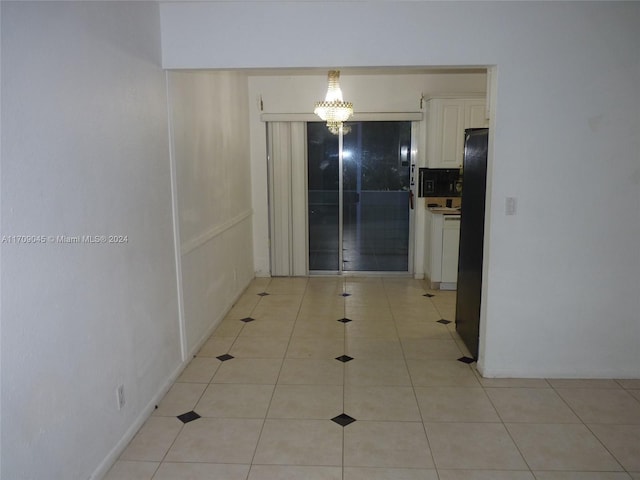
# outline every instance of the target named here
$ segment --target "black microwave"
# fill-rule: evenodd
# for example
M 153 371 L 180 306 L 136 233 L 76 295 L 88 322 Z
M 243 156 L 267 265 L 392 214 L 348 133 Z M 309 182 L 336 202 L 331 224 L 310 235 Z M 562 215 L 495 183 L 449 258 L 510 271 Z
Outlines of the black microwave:
M 418 197 L 456 197 L 460 196 L 462 182 L 459 169 L 442 169 L 420 168 L 418 182 Z

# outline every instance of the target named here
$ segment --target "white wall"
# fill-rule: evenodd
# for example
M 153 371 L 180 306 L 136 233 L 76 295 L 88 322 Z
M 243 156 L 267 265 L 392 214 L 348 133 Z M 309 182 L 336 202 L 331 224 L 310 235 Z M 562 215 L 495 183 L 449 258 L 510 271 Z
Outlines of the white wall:
M 159 6 L 149 2 L 115 3 L 2 2 L 2 235 L 44 235 L 47 244 L 2 243 L 2 479 L 88 479 L 94 471 L 99 476 L 133 435 L 181 364 L 174 256 L 165 76 L 160 66 Z M 48 236 L 126 234 L 127 243 L 61 244 Z M 116 386 L 125 386 L 126 405 L 117 410 Z
M 184 320 L 186 336 L 186 350 L 190 356 L 222 318 L 253 277 L 252 234 L 248 117 L 247 78 L 245 74 L 226 72 L 170 72 L 169 91 L 172 115 L 173 148 L 176 171 L 182 281 L 184 300 Z
M 640 252 L 640 169 L 638 133 L 640 129 L 640 29 L 640 2 L 301 2 L 226 2 L 218 3 L 176 2 L 161 5 L 163 65 L 169 68 L 238 68 L 457 65 L 497 65 L 493 115 L 486 239 L 485 289 L 482 316 L 483 339 L 479 366 L 487 376 L 610 377 L 640 377 Z M 503 207 L 506 196 L 518 198 L 517 216 L 505 216 Z M 310 34 L 315 22 L 323 22 L 325 35 Z M 326 41 L 334 33 L 339 42 Z
M 327 88 L 327 74 L 302 73 L 298 75 L 253 75 L 249 77 L 250 115 L 254 223 L 254 245 L 255 270 L 258 276 L 269 276 L 269 239 L 267 188 L 267 167 L 265 159 L 266 132 L 264 123 L 260 117 L 261 113 L 303 114 L 311 112 L 316 101 L 323 99 Z M 340 85 L 345 99 L 354 103 L 355 113 L 421 112 L 421 96 L 429 97 L 441 94 L 477 94 L 484 96 L 486 88 L 486 73 L 401 74 L 395 75 L 351 73 L 341 73 Z M 415 247 L 414 272 L 419 279 L 424 276 L 423 260 L 424 202 L 417 200 L 415 211 Z M 417 166 L 426 166 L 423 137 L 417 160 Z M 424 128 L 419 128 L 420 133 L 424 136 Z M 260 111 L 260 99 L 264 109 Z

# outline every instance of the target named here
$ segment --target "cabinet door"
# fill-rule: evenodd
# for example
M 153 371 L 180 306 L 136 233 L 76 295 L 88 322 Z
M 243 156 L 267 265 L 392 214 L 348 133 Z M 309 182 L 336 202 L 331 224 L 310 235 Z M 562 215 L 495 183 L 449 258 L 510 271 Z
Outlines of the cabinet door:
M 441 283 L 451 283 L 455 284 L 457 282 L 458 258 L 460 227 L 460 217 L 456 216 L 444 216 L 444 225 L 442 231 L 442 266 Z
M 427 136 L 427 163 L 430 168 L 459 168 L 462 163 L 464 148 L 464 129 L 469 128 L 483 128 L 488 127 L 488 118 L 486 120 L 485 99 L 479 98 L 452 98 L 448 99 L 433 99 L 429 101 L 429 106 Z
M 486 117 L 486 104 L 485 100 L 479 99 L 474 99 L 472 100 L 467 100 L 465 111 L 465 128 L 484 128 L 488 127 L 488 120 Z
M 427 161 L 429 168 L 458 168 L 462 160 L 462 152 L 464 137 L 464 124 L 465 120 L 464 99 L 433 99 L 429 103 L 427 146 Z
M 441 121 L 442 125 L 441 142 L 442 148 L 441 157 L 439 160 L 439 168 L 459 168 L 462 162 L 464 138 L 464 125 L 465 117 L 464 106 L 461 101 L 447 101 L 443 106 Z

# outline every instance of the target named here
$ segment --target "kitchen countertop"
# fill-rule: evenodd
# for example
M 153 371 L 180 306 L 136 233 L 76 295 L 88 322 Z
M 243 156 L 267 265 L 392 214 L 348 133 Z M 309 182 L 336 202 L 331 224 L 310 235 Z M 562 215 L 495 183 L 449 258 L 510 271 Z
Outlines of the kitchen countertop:
M 434 214 L 453 215 L 459 215 L 461 212 L 460 208 L 448 207 L 431 207 L 427 209 L 432 213 Z

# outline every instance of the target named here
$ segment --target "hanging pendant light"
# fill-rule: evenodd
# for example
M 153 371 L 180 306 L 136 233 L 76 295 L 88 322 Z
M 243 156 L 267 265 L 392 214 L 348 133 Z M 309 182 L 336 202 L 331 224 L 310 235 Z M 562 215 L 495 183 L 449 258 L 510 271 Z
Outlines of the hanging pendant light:
M 336 70 L 332 70 L 328 72 L 328 90 L 324 101 L 316 102 L 314 112 L 317 115 L 326 122 L 328 128 L 331 133 L 338 134 L 339 130 L 343 123 L 351 117 L 353 113 L 353 104 L 350 102 L 344 102 L 339 83 L 340 72 Z

